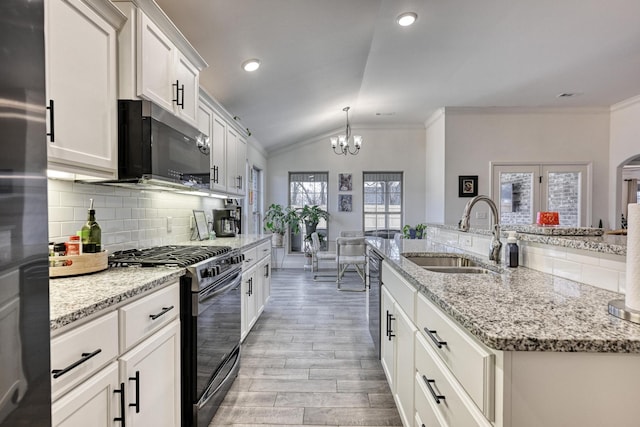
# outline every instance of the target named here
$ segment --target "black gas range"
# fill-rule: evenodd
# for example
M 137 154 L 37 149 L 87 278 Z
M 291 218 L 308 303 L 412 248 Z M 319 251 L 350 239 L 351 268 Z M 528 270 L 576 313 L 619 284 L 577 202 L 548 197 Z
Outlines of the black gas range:
M 181 279 L 180 285 L 181 291 L 182 421 L 182 427 L 208 426 L 239 370 L 241 327 L 241 285 L 243 256 L 238 249 L 225 246 L 170 245 L 139 250 L 128 250 L 115 252 L 108 258 L 111 267 L 149 267 L 168 266 L 185 267 L 187 272 Z

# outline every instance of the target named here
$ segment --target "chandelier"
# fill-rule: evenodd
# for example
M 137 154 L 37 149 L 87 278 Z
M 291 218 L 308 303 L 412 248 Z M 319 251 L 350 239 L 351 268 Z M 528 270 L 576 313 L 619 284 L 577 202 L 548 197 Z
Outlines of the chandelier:
M 351 129 L 348 117 L 349 105 L 342 110 L 346 112 L 346 129 L 345 134 L 338 135 L 330 138 L 331 146 L 336 154 L 341 155 L 345 155 L 350 154 L 354 155 L 358 154 L 362 144 L 362 136 L 358 135 L 351 135 Z

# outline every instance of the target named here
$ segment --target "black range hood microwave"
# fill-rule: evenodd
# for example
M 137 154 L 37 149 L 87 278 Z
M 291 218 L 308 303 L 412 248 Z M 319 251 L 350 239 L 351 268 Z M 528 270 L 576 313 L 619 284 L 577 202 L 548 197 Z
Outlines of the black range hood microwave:
M 203 141 L 199 131 L 148 101 L 134 100 L 118 100 L 118 180 L 103 183 L 125 186 L 132 185 L 186 191 L 201 190 L 208 191 L 210 187 L 210 150 L 208 144 Z

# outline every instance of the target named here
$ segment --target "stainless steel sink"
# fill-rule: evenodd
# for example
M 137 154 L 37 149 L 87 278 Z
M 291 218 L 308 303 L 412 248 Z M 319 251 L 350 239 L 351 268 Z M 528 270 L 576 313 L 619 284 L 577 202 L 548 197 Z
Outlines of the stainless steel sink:
M 422 255 L 402 255 L 406 258 L 416 264 L 423 267 L 478 267 L 480 264 L 468 258 L 453 254 L 451 255 L 438 255 L 434 256 Z
M 498 273 L 484 265 L 462 255 L 455 254 L 427 255 L 408 255 L 402 255 L 410 261 L 427 270 L 440 273 L 461 274 L 479 274 Z
M 430 271 L 439 273 L 472 274 L 484 274 L 495 273 L 488 269 L 480 267 L 422 267 L 425 269 Z

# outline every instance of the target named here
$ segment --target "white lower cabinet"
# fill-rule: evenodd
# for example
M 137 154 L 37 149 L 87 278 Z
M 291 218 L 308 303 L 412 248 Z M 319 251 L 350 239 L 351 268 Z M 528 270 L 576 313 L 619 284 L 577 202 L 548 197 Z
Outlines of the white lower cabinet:
M 271 245 L 269 240 L 260 244 L 243 250 L 244 259 L 243 264 L 242 283 L 241 287 L 242 297 L 241 340 L 244 340 L 263 311 L 266 304 L 270 296 L 271 280 Z
M 404 304 L 396 300 L 388 288 L 394 289 L 397 284 L 392 282 L 397 278 L 388 275 L 383 283 L 381 295 L 382 310 L 381 315 L 382 322 L 381 347 L 382 351 L 381 362 L 402 421 L 405 426 L 409 426 L 414 416 L 414 338 L 416 331 L 412 318 L 407 313 L 413 314 L 415 290 L 409 290 L 409 295 L 404 300 Z
M 244 340 L 257 319 L 256 292 L 256 269 L 254 265 L 242 273 L 242 283 L 241 287 L 242 297 L 242 308 L 241 331 L 241 340 L 244 341 Z
M 114 426 L 172 427 L 180 425 L 181 414 L 180 389 L 180 350 L 179 283 L 174 283 L 54 337 L 51 344 L 52 386 L 52 425 L 57 427 Z
M 121 386 L 118 380 L 118 365 L 115 361 L 52 404 L 52 422 L 53 426 L 76 427 L 107 427 L 120 425 L 114 419 L 123 417 L 123 403 L 120 399 Z
M 172 427 L 180 425 L 180 348 L 179 321 L 176 320 L 119 358 L 120 374 L 120 381 L 125 384 L 126 392 L 126 425 L 144 427 L 150 426 L 159 427 Z

